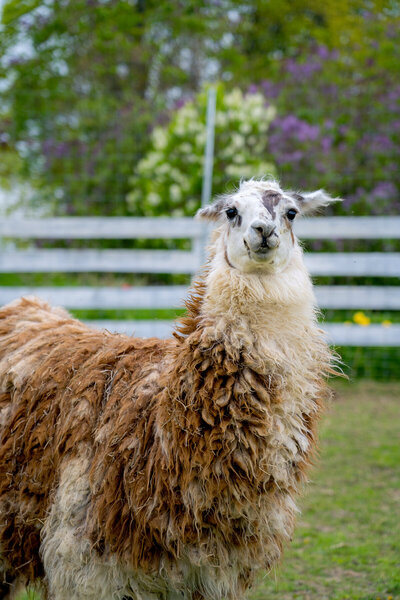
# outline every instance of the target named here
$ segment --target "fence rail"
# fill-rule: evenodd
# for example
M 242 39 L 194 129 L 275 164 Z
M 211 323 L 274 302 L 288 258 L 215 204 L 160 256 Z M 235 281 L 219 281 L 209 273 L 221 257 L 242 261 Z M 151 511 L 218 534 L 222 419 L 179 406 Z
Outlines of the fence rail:
M 321 326 L 325 331 L 329 342 L 335 345 L 344 346 L 373 346 L 396 347 L 400 345 L 400 325 L 393 325 L 389 327 L 384 327 L 380 325 L 370 325 L 367 327 L 362 327 L 355 325 L 344 325 L 340 323 L 325 323 Z M 160 337 L 165 338 L 170 336 L 173 330 L 174 323 L 168 320 L 150 320 L 136 321 L 114 320 L 99 320 L 95 321 L 86 321 L 87 324 L 94 327 L 141 337 Z
M 9 251 L 0 256 L 0 272 L 7 273 L 11 272 L 15 273 L 38 272 L 44 273 L 59 272 L 79 273 L 84 272 L 131 273 L 195 273 L 200 266 L 199 256 L 193 252 L 174 250 L 121 250 L 117 249 L 101 250 L 48 249 L 42 250 Z
M 204 231 L 202 223 L 196 221 L 192 218 L 161 218 L 113 217 L 64 217 L 58 218 L 23 219 L 11 218 L 3 219 L 0 223 L 0 237 L 28 239 L 152 239 L 182 239 L 200 237 Z
M 11 218 L 1 219 L 0 226 L 0 237 L 6 237 L 28 239 L 111 239 L 156 239 L 160 238 L 181 239 L 197 237 L 202 237 L 204 230 L 204 224 L 191 218 L 168 218 L 160 217 L 156 218 L 128 217 L 73 217 L 29 219 Z M 309 219 L 300 219 L 294 223 L 296 234 L 302 239 L 399 239 L 400 217 L 316 217 Z
M 0 303 L 4 304 L 18 297 L 30 295 L 42 297 L 52 304 L 62 305 L 70 309 L 146 309 L 155 309 L 176 308 L 182 306 L 187 290 L 186 286 L 92 287 L 46 287 L 6 287 L 0 288 Z M 390 286 L 341 286 L 315 286 L 315 291 L 318 304 L 320 308 L 341 309 L 400 310 L 400 287 Z
M 194 251 L 166 250 L 121 250 L 117 249 L 103 250 L 45 249 L 41 250 L 9 251 L 0 256 L 0 272 L 7 273 L 44 272 L 42 273 L 62 272 L 155 273 L 186 273 L 193 274 L 201 267 L 201 257 Z M 313 253 L 305 255 L 305 262 L 310 274 L 317 276 L 377 276 L 400 277 L 400 253 Z
M 83 218 L 21 219 L 7 218 L 0 221 L 0 237 L 4 238 L 3 250 L 0 254 L 0 273 L 96 272 L 131 273 L 195 273 L 200 266 L 203 256 L 202 242 L 205 232 L 204 225 L 192 219 L 91 217 Z M 187 290 L 185 286 L 140 286 L 130 288 L 102 287 L 0 287 L 0 303 L 4 304 L 22 295 L 37 295 L 55 304 L 74 309 L 161 309 L 181 306 Z M 297 235 L 304 239 L 400 239 L 400 217 L 322 217 L 297 221 L 295 227 Z M 306 265 L 313 275 L 351 277 L 349 276 L 400 277 L 400 253 L 360 252 L 314 253 L 305 254 Z M 400 286 L 337 285 L 316 287 L 316 297 L 321 308 L 343 309 L 400 310 Z M 15 249 L 12 239 L 35 240 L 53 240 L 138 239 L 191 239 L 192 250 L 133 250 L 117 249 L 103 250 L 81 249 Z M 363 327 L 338 323 L 323 323 L 329 338 L 334 344 L 347 345 L 400 346 L 400 325 Z M 94 326 L 146 337 L 153 335 L 164 337 L 170 334 L 173 324 L 169 321 L 108 321 L 89 321 Z

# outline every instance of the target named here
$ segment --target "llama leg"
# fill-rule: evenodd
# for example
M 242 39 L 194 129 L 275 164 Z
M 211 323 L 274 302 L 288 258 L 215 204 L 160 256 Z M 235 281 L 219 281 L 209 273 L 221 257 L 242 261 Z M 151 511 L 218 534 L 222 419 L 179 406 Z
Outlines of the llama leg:
M 124 582 L 119 570 L 114 565 L 108 564 L 92 551 L 90 542 L 82 536 L 82 526 L 85 521 L 87 506 L 89 498 L 89 486 L 88 475 L 89 461 L 87 454 L 77 458 L 66 460 L 63 466 L 59 486 L 52 506 L 43 528 L 41 551 L 50 600 L 120 600 L 124 595 Z

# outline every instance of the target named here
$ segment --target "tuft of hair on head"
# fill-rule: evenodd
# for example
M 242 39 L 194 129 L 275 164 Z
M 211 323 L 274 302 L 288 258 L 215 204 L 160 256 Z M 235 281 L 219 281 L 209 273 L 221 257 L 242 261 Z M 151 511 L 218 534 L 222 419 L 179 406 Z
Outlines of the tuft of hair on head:
M 296 201 L 299 207 L 301 214 L 306 215 L 310 215 L 319 212 L 323 208 L 333 203 L 342 201 L 342 198 L 333 198 L 326 193 L 322 188 L 313 192 L 307 193 L 292 193 L 290 194 Z

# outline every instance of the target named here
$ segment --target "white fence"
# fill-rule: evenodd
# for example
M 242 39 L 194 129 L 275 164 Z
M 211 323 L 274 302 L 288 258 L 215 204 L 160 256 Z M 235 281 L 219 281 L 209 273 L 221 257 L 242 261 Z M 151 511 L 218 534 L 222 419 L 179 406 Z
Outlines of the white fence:
M 16 219 L 7 218 L 0 222 L 0 238 L 33 240 L 38 239 L 192 239 L 191 251 L 175 250 L 67 249 L 16 249 L 5 243 L 0 256 L 0 273 L 63 272 L 161 273 L 196 273 L 203 259 L 204 225 L 191 219 L 145 218 L 91 218 Z M 22 295 L 35 295 L 71 309 L 156 309 L 180 307 L 187 291 L 184 286 L 151 286 L 127 288 L 109 287 L 0 287 L 0 305 Z M 400 253 L 390 252 L 324 253 L 312 252 L 305 255 L 306 265 L 313 276 L 378 277 L 400 278 Z M 400 217 L 330 217 L 299 220 L 296 224 L 296 234 L 303 239 L 400 239 Z M 400 310 L 400 286 L 335 285 L 315 287 L 320 308 L 370 310 Z M 400 324 L 394 324 L 389 327 L 378 325 L 361 326 L 336 323 L 323 323 L 332 343 L 339 345 L 400 346 Z M 153 335 L 166 338 L 171 332 L 173 324 L 169 321 L 120 321 L 116 320 L 98 321 L 92 320 L 92 325 L 145 337 Z

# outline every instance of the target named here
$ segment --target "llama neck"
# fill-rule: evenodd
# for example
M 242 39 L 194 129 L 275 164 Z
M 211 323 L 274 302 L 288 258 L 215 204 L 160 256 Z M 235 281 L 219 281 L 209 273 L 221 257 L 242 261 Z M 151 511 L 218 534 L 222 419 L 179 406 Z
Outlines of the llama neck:
M 189 313 L 177 331 L 178 343 L 172 347 L 169 367 L 161 378 L 155 423 L 164 467 L 160 471 L 168 474 L 168 485 L 174 490 L 178 489 L 184 505 L 181 540 L 189 547 L 197 538 L 207 557 L 224 555 L 215 549 L 219 539 L 248 547 L 250 543 L 262 561 L 268 545 L 270 554 L 278 557 L 280 550 L 275 543 L 277 530 L 282 541 L 290 536 L 293 519 L 293 492 L 303 478 L 308 461 L 307 454 L 314 443 L 314 431 L 323 392 L 322 376 L 329 364 L 329 353 L 314 324 L 314 298 L 309 278 L 303 265 L 300 247 L 296 249 L 292 264 L 283 272 L 274 276 L 244 274 L 228 266 L 220 252 L 215 253 L 205 277 L 196 286 L 188 305 Z M 214 535 L 216 522 L 219 529 L 226 528 L 223 536 Z
M 315 300 L 310 279 L 304 265 L 301 248 L 296 246 L 291 262 L 282 273 L 264 275 L 244 273 L 227 265 L 223 252 L 215 251 L 205 276 L 195 284 L 192 297 L 187 304 L 189 316 L 182 319 L 178 330 L 181 334 L 175 359 L 178 364 L 188 360 L 194 366 L 192 353 L 196 347 L 196 364 L 201 363 L 205 355 L 207 364 L 213 353 L 213 348 L 223 346 L 226 354 L 236 364 L 246 365 L 260 373 L 287 370 L 289 365 L 299 365 L 299 359 L 304 362 L 309 354 L 310 366 L 324 353 L 325 344 L 316 326 L 315 309 Z
M 220 489 L 211 489 L 214 482 L 237 480 L 237 468 L 230 465 L 239 450 L 243 458 L 239 467 L 247 474 L 243 484 L 245 489 L 239 504 L 247 502 L 249 490 L 259 490 L 259 482 L 266 482 L 270 476 L 282 487 L 289 481 L 288 469 L 292 463 L 288 460 L 282 460 L 277 447 L 285 457 L 288 451 L 280 436 L 285 430 L 290 447 L 306 450 L 313 435 L 315 418 L 318 413 L 323 386 L 322 378 L 329 368 L 330 353 L 315 323 L 314 298 L 310 281 L 302 261 L 301 251 L 299 247 L 290 266 L 277 275 L 244 274 L 227 266 L 218 253 L 213 258 L 204 280 L 197 285 L 197 294 L 189 304 L 189 315 L 183 322 L 178 342 L 172 351 L 170 367 L 161 383 L 159 422 L 163 450 L 170 469 L 175 470 L 179 486 L 187 488 L 189 497 L 201 471 L 204 475 L 201 489 L 211 496 L 204 501 L 207 511 L 219 495 Z M 253 468 L 248 466 L 247 459 L 258 468 L 255 484 Z M 233 501 L 229 492 L 227 502 L 230 507 Z M 223 477 L 219 471 L 223 464 L 225 469 Z M 209 485 L 203 483 L 209 477 Z
M 212 261 L 210 269 L 206 277 L 204 294 L 200 308 L 201 321 L 207 326 L 207 334 L 212 336 L 212 330 L 216 340 L 224 340 L 227 346 L 234 348 L 244 347 L 258 356 L 289 343 L 294 339 L 301 340 L 304 335 L 315 323 L 315 300 L 310 279 L 303 263 L 301 248 L 296 247 L 291 262 L 282 273 L 273 274 L 243 273 L 236 269 L 228 267 L 222 253 L 216 253 Z

